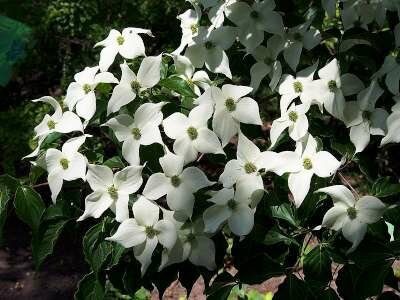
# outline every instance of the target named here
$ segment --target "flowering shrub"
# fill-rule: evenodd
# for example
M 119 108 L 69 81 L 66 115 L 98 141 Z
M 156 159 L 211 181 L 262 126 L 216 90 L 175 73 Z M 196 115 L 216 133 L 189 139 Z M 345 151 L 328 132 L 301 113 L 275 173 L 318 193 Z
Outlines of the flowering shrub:
M 16 192 L 15 203 L 17 215 L 31 227 L 33 257 L 37 268 L 51 252 L 62 228 L 73 219 L 79 222 L 96 219 L 96 224 L 83 236 L 83 251 L 92 271 L 81 280 L 76 299 L 102 299 L 109 285 L 131 295 L 142 287 L 151 289 L 154 284 L 161 293 L 177 278 L 189 289 L 200 274 L 204 277 L 207 295 L 213 299 L 225 299 L 236 285 L 260 283 L 274 276 L 286 275 L 273 299 L 340 299 L 360 299 L 381 294 L 384 283 L 398 291 L 392 265 L 400 254 L 398 197 L 400 185 L 394 175 L 385 178 L 374 165 L 388 144 L 400 142 L 400 71 L 399 50 L 400 44 L 399 3 L 395 1 L 332 0 L 312 1 L 237 1 L 200 0 L 191 2 L 192 8 L 178 16 L 181 22 L 182 42 L 174 52 L 147 57 L 142 35 L 154 36 L 150 30 L 130 27 L 120 31 L 113 29 L 105 39 L 94 45 L 101 51 L 98 66 L 86 67 L 73 78 L 62 101 L 46 96 L 33 101 L 49 103 L 55 111 L 34 128 L 37 147 L 28 157 L 37 170 L 46 170 L 53 205 L 46 207 L 38 194 L 31 188 L 4 176 L 3 202 L 7 204 L 10 193 Z M 345 175 L 351 172 L 363 175 L 364 182 L 355 187 Z M 234 69 L 230 67 L 232 59 L 244 59 L 238 71 L 243 81 L 238 82 Z M 264 107 L 278 106 L 278 113 L 271 119 Z M 228 272 L 227 261 L 233 264 L 236 272 Z M 338 289 L 331 288 L 334 280 Z

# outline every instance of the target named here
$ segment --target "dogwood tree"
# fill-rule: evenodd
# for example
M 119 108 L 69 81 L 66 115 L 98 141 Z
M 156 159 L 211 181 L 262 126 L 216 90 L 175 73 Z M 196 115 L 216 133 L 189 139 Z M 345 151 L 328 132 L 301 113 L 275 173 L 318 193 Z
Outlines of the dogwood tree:
M 33 229 L 33 256 L 37 268 L 50 253 L 62 228 L 72 221 L 96 223 L 83 237 L 83 251 L 91 271 L 80 281 L 76 299 L 102 299 L 110 286 L 133 296 L 137 289 L 157 287 L 161 294 L 177 277 L 188 291 L 199 276 L 203 276 L 206 294 L 212 299 L 226 299 L 233 287 L 260 283 L 274 276 L 284 276 L 273 299 L 362 299 L 379 295 L 390 298 L 396 294 L 382 290 L 399 290 L 392 265 L 400 255 L 399 178 L 391 165 L 397 163 L 388 153 L 400 142 L 400 70 L 399 25 L 400 2 L 392 0 L 325 0 L 319 1 L 229 0 L 188 1 L 188 10 L 180 14 L 182 40 L 175 51 L 168 53 L 163 49 L 147 55 L 141 34 L 153 35 L 150 30 L 131 27 L 111 30 L 106 38 L 95 45 L 102 47 L 99 61 L 77 73 L 62 98 L 57 100 L 49 97 L 33 100 L 48 103 L 55 109 L 35 129 L 36 150 L 28 156 L 34 168 L 46 171 L 53 204 L 46 207 L 38 194 L 31 187 L 15 183 L 7 187 L 7 195 L 14 190 L 17 215 Z M 235 271 L 226 267 L 226 261 L 231 261 Z

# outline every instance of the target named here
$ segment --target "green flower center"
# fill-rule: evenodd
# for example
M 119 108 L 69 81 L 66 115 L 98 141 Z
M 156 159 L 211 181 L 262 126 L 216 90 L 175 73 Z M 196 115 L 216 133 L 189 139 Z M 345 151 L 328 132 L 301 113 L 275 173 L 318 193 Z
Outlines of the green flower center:
M 207 49 L 211 49 L 215 47 L 215 46 L 212 42 L 208 41 L 205 43 L 205 48 Z
M 118 199 L 118 191 L 114 186 L 110 186 L 112 187 L 109 187 L 107 191 L 112 199 L 114 200 Z
M 313 166 L 312 163 L 311 159 L 307 158 L 306 157 L 303 161 L 303 165 L 304 169 L 308 170 L 312 169 Z
M 276 61 L 270 57 L 266 57 L 264 60 L 265 64 L 270 65 L 271 65 Z
M 258 12 L 253 10 L 252 12 L 251 10 L 250 16 L 251 18 L 256 19 L 259 17 L 259 13 Z
M 370 120 L 371 116 L 371 112 L 367 111 L 363 111 L 362 115 L 363 119 Z
M 234 99 L 230 98 L 229 98 L 225 100 L 225 104 L 226 108 L 229 112 L 235 111 L 236 109 L 236 104 Z
M 347 210 L 347 214 L 350 219 L 352 220 L 356 218 L 357 214 L 357 210 L 353 207 L 349 207 Z
M 69 165 L 69 161 L 65 158 L 61 158 L 60 160 L 60 164 L 64 170 L 68 169 Z
M 198 31 L 198 26 L 199 28 L 198 24 L 192 24 L 190 27 L 191 31 L 193 35 L 197 33 Z
M 196 236 L 194 235 L 196 234 L 190 233 L 186 236 L 186 242 L 191 243 L 195 240 Z
M 47 125 L 50 130 L 54 129 L 56 124 L 53 120 L 49 120 L 47 123 Z
M 289 112 L 288 116 L 290 121 L 295 122 L 296 122 L 298 118 L 298 114 L 294 111 L 290 111 L 292 112 Z
M 160 232 L 157 230 L 152 227 L 154 226 L 146 226 L 145 229 L 145 233 L 147 237 L 151 239 L 152 238 L 159 234 Z
M 331 92 L 335 92 L 337 88 L 337 84 L 335 80 L 330 80 L 328 83 L 328 87 Z
M 137 94 L 139 91 L 141 86 L 139 82 L 137 81 L 132 81 L 131 83 L 131 87 Z
M 88 84 L 84 84 L 83 87 L 84 92 L 87 94 L 91 91 L 91 86 Z
M 253 173 L 257 171 L 257 167 L 251 162 L 247 162 L 244 166 L 245 172 L 249 174 Z
M 171 179 L 171 183 L 174 187 L 178 187 L 181 183 L 181 178 L 180 180 L 179 176 L 175 175 L 176 176 L 172 176 Z
M 119 36 L 118 35 L 117 40 L 118 45 L 122 45 L 123 44 L 125 40 L 123 36 Z
M 192 127 L 187 128 L 187 133 L 190 139 L 193 140 L 197 139 L 198 135 L 198 133 L 197 129 L 191 126 Z
M 296 93 L 300 93 L 303 92 L 303 86 L 301 82 L 297 81 L 295 83 L 294 81 L 293 88 L 294 86 L 294 90 Z
M 227 203 L 228 208 L 232 210 L 235 210 L 237 206 L 237 202 L 232 199 L 230 199 Z
M 132 134 L 135 140 L 139 140 L 141 137 L 141 132 L 139 128 L 135 127 L 136 128 L 132 128 L 131 131 Z
M 301 34 L 297 32 L 293 34 L 293 39 L 296 41 L 302 41 L 302 37 L 303 38 Z

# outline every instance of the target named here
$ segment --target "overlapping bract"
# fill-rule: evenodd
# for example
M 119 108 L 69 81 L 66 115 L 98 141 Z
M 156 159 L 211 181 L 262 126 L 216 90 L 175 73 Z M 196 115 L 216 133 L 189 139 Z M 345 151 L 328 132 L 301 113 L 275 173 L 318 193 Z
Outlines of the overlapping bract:
M 163 110 L 168 104 L 167 100 L 158 101 L 151 97 L 152 89 L 156 89 L 162 78 L 163 53 L 157 56 L 146 56 L 144 44 L 139 34 L 152 35 L 150 30 L 126 27 L 121 33 L 113 28 L 105 40 L 96 44 L 101 47 L 99 66 L 87 68 L 75 75 L 75 81 L 69 85 L 64 102 L 68 110 L 64 111 L 55 99 L 47 96 L 37 100 L 49 103 L 55 110 L 54 115 L 47 115 L 35 129 L 38 148 L 27 157 L 34 157 L 43 151 L 53 201 L 56 201 L 64 181 L 80 179 L 87 181 L 93 191 L 85 198 L 85 210 L 79 221 L 91 217 L 98 218 L 110 208 L 115 214 L 115 220 L 121 223 L 115 234 L 107 239 L 128 248 L 133 247 L 135 256 L 142 264 L 142 276 L 151 264 L 153 252 L 159 243 L 163 246 L 161 268 L 187 260 L 211 270 L 215 268 L 215 247 L 212 236 L 226 225 L 234 235 L 245 236 L 251 232 L 258 203 L 262 200 L 264 192 L 264 176 L 270 172 L 280 176 L 288 173 L 288 185 L 294 205 L 299 208 L 309 193 L 312 177 L 316 176 L 325 178 L 334 176 L 341 166 L 341 161 L 322 149 L 309 131 L 308 113 L 312 105 L 317 105 L 320 111 L 345 123 L 350 129 L 350 138 L 359 153 L 366 148 L 370 140 L 370 134 L 385 136 L 380 143 L 400 142 L 400 117 L 399 98 L 400 64 L 393 55 L 388 56 L 384 64 L 367 85 L 353 74 L 341 73 L 339 61 L 333 57 L 322 68 L 317 58 L 307 67 L 295 74 L 303 51 L 310 51 L 321 42 L 321 33 L 312 26 L 312 19 L 288 29 L 273 0 L 256 1 L 251 5 L 241 1 L 205 1 L 193 1 L 194 9 L 190 9 L 177 17 L 181 21 L 182 37 L 180 45 L 173 53 L 164 56 L 174 58 L 175 76 L 183 79 L 198 97 L 193 102 L 194 107 L 188 112 L 176 111 L 165 117 Z M 377 198 L 366 196 L 357 200 L 344 186 L 332 186 L 318 190 L 331 196 L 335 204 L 325 215 L 322 225 L 341 232 L 353 244 L 350 250 L 354 250 L 363 238 L 368 224 L 378 221 L 386 207 Z M 102 126 L 111 128 L 122 149 L 121 155 L 129 165 L 114 173 L 108 166 L 89 164 L 81 147 L 90 136 L 83 133 L 91 126 L 99 126 L 94 121 L 97 110 L 96 87 L 99 83 L 116 84 L 107 103 L 106 121 Z M 273 121 L 270 133 L 270 149 L 261 149 L 242 132 L 240 124 L 263 125 L 258 102 L 250 94 L 256 92 L 267 76 L 270 90 L 280 93 L 280 118 Z M 195 71 L 205 66 L 208 71 L 232 78 L 227 51 L 236 41 L 241 44 L 246 55 L 251 55 L 256 62 L 249 70 L 251 80 L 249 86 L 228 84 L 218 87 L 205 70 Z M 340 13 L 346 30 L 357 21 L 364 27 L 375 20 L 380 24 L 387 9 L 395 9 L 382 2 L 373 6 L 350 5 L 355 1 L 346 1 Z M 195 166 L 205 153 L 226 158 L 224 149 L 227 145 L 236 143 L 237 149 L 236 158 L 225 162 L 224 170 L 217 175 L 218 182 L 211 181 L 209 172 L 200 165 Z M 151 158 L 159 163 L 163 172 L 154 172 L 144 181 L 145 162 L 141 158 L 141 147 L 159 143 L 164 151 L 163 156 Z M 388 90 L 394 94 L 396 101 L 390 115 L 384 110 L 374 106 L 384 92 L 379 83 L 383 77 Z M 45 139 L 52 132 L 70 134 L 61 149 L 40 149 Z M 288 128 L 293 147 L 287 151 L 273 152 L 282 134 Z M 208 196 L 209 205 L 198 216 L 193 214 L 197 199 L 196 194 L 202 191 Z M 108 71 L 118 54 L 122 55 L 120 81 Z M 330 15 L 336 14 L 336 0 L 322 0 L 323 5 Z M 202 12 L 207 9 L 210 26 L 200 26 Z M 140 58 L 141 62 L 136 74 L 132 69 L 132 61 Z M 136 102 L 140 103 L 133 114 L 127 107 Z M 357 101 L 346 101 L 346 96 L 357 95 Z M 290 74 L 282 74 L 282 67 L 286 64 Z M 179 93 L 168 91 L 170 97 L 180 97 Z M 236 26 L 224 26 L 226 19 Z M 400 40 L 397 31 L 396 44 Z

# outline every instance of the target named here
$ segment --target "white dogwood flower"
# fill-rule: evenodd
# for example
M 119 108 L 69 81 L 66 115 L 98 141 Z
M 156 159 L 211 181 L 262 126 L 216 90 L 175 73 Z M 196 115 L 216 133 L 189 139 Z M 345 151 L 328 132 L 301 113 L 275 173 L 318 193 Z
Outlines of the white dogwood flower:
M 184 56 L 178 55 L 173 56 L 176 72 L 180 78 L 184 79 L 195 93 L 199 96 L 201 95 L 200 88 L 204 90 L 208 89 L 212 83 L 207 73 L 201 70 L 196 72 L 194 67 L 188 58 Z
M 220 73 L 230 78 L 232 77 L 229 65 L 229 59 L 225 52 L 229 48 L 230 48 L 234 41 L 236 36 L 236 28 L 229 26 L 224 26 L 213 30 L 210 32 L 207 30 L 200 30 L 197 36 L 193 38 L 194 40 L 194 44 L 188 47 L 185 52 L 185 56 L 189 58 L 193 65 L 197 68 L 202 68 L 204 64 L 208 70 L 214 73 Z
M 136 111 L 133 118 L 126 114 L 119 115 L 105 123 L 104 126 L 108 126 L 113 130 L 118 141 L 123 142 L 122 149 L 122 155 L 130 165 L 140 165 L 140 160 L 139 153 L 140 145 L 149 145 L 155 143 L 163 144 L 159 127 L 163 119 L 163 115 L 161 111 L 162 107 L 165 105 L 165 101 L 158 103 L 146 103 L 141 105 Z
M 257 146 L 253 143 L 243 134 L 239 131 L 239 135 L 237 149 L 237 159 L 230 160 L 226 164 L 223 173 L 220 175 L 219 180 L 223 185 L 225 187 L 229 188 L 231 187 L 240 180 L 252 181 L 252 183 L 260 189 L 263 189 L 263 181 L 260 173 L 259 172 L 262 168 L 265 172 L 272 171 L 280 176 L 287 172 L 292 172 L 299 171 L 300 169 L 296 153 L 288 151 L 277 153 L 270 151 L 261 152 Z
M 264 31 L 272 34 L 283 35 L 284 31 L 284 27 L 282 17 L 278 12 L 274 11 L 276 6 L 274 0 L 264 0 L 266 1 L 254 2 L 251 6 L 245 2 L 237 1 L 226 7 L 226 14 L 229 19 L 239 27 L 238 34 L 240 42 L 250 51 L 254 49 L 262 43 L 264 39 Z
M 257 47 L 249 53 L 255 58 L 256 62 L 250 69 L 251 81 L 250 85 L 253 89 L 253 92 L 257 90 L 262 80 L 268 75 L 270 79 L 269 87 L 274 90 L 278 84 L 281 78 L 282 72 L 282 68 L 281 64 L 277 58 L 279 54 L 284 48 L 284 42 L 283 38 L 277 35 L 274 35 L 267 40 L 267 48 L 262 45 Z
M 387 87 L 391 93 L 395 95 L 399 95 L 400 93 L 399 87 L 400 77 L 400 59 L 396 58 L 394 55 L 390 55 L 385 58 L 385 59 L 383 64 L 376 74 L 374 76 L 382 77 L 385 76 L 385 82 Z
M 85 141 L 87 136 L 83 135 L 69 140 L 64 143 L 61 151 L 57 149 L 51 148 L 47 150 L 45 158 L 48 175 L 48 181 L 51 192 L 52 201 L 55 203 L 58 195 L 62 188 L 63 180 L 70 181 L 80 178 L 85 179 L 87 161 L 84 155 L 78 152 L 79 149 Z
M 355 146 L 356 150 L 355 153 L 362 152 L 370 142 L 370 135 L 385 135 L 387 130 L 386 123 L 388 115 L 387 111 L 382 108 L 375 108 L 376 101 L 380 98 L 384 91 L 379 86 L 378 81 L 373 81 L 369 86 L 357 95 L 357 101 L 352 101 L 346 102 L 345 111 L 345 122 L 348 128 L 350 126 L 350 139 Z
M 121 244 L 123 247 L 128 248 L 134 247 L 134 254 L 136 258 L 141 264 L 141 273 L 142 277 L 151 263 L 153 253 L 158 243 L 170 250 L 175 244 L 177 237 L 176 229 L 174 224 L 168 220 L 163 219 L 159 219 L 160 208 L 155 204 L 144 197 L 140 196 L 132 207 L 134 218 L 130 218 L 123 221 L 118 228 L 114 235 L 105 239 Z
M 134 193 L 139 189 L 143 182 L 142 173 L 143 166 L 129 166 L 114 174 L 109 167 L 100 165 L 88 165 L 88 170 L 86 178 L 93 192 L 85 198 L 85 210 L 81 217 L 76 221 L 81 221 L 89 217 L 99 218 L 109 207 L 115 212 L 117 222 L 121 222 L 129 218 L 129 208 L 128 210 L 129 195 Z
M 341 230 L 344 237 L 353 244 L 347 253 L 349 253 L 355 250 L 364 237 L 367 230 L 367 225 L 377 222 L 382 216 L 387 206 L 377 198 L 372 196 L 364 196 L 356 199 L 352 192 L 346 187 L 342 185 L 336 185 L 317 190 L 316 192 L 325 193 L 332 197 L 334 206 L 327 211 L 323 218 L 322 226 L 330 228 L 336 231 Z
M 317 46 L 321 41 L 321 35 L 318 29 L 313 28 L 309 28 L 311 24 L 311 20 L 305 23 L 288 29 L 285 35 L 286 39 L 285 49 L 283 50 L 283 54 L 286 61 L 293 71 L 295 71 L 299 63 L 301 54 L 303 48 L 310 50 Z
M 179 55 L 184 49 L 187 45 L 193 45 L 193 38 L 197 36 L 199 32 L 200 28 L 199 24 L 199 20 L 201 16 L 199 10 L 187 9 L 183 14 L 178 15 L 177 19 L 179 19 L 181 23 L 180 26 L 182 31 L 182 35 L 180 44 L 178 48 L 171 54 L 175 55 Z
M 400 111 L 394 111 L 388 116 L 387 121 L 387 133 L 383 139 L 381 141 L 381 146 L 385 145 L 389 143 L 400 143 Z
M 195 199 L 193 194 L 200 189 L 215 184 L 208 180 L 206 175 L 198 167 L 189 167 L 184 169 L 184 158 L 169 152 L 159 159 L 159 161 L 164 173 L 155 173 L 150 176 L 143 191 L 143 195 L 150 200 L 156 200 L 165 195 L 169 208 L 175 211 L 182 211 L 186 216 L 191 217 Z
M 279 85 L 278 90 L 279 94 L 282 96 L 280 102 L 280 107 L 281 113 L 287 110 L 292 101 L 298 96 L 302 103 L 309 105 L 313 104 L 313 99 L 308 91 L 313 81 L 314 75 L 316 70 L 318 66 L 318 62 L 313 65 L 304 69 L 296 74 L 296 77 L 289 74 L 284 74 Z M 317 103 L 322 109 L 322 104 Z
M 236 0 L 220 0 L 212 1 L 212 0 L 207 2 L 210 2 L 208 3 L 203 3 L 204 7 L 210 6 L 210 8 L 208 12 L 208 16 L 211 23 L 210 29 L 218 28 L 222 26 L 225 20 L 225 16 L 229 11 L 229 6 L 234 3 L 238 1 Z M 211 2 L 215 2 L 214 3 L 210 3 Z M 201 1 L 204 2 L 206 1 Z
M 215 193 L 208 201 L 214 204 L 206 209 L 203 214 L 203 218 L 205 226 L 205 232 L 215 233 L 227 220 L 230 229 L 235 235 L 244 236 L 250 233 L 254 225 L 254 217 L 255 209 L 252 204 L 255 202 L 258 203 L 263 194 L 263 190 L 260 190 L 258 186 L 254 186 L 252 182 L 247 181 L 243 182 L 239 181 L 236 186 L 236 191 L 232 188 L 224 188 Z
M 288 185 L 294 199 L 295 205 L 299 208 L 309 191 L 311 180 L 314 174 L 320 177 L 331 177 L 337 170 L 341 164 L 333 155 L 326 151 L 317 151 L 317 141 L 309 134 L 304 142 L 298 142 L 296 148 L 296 152 L 298 155 L 299 161 L 301 165 L 301 170 L 298 172 L 291 173 L 288 178 Z
M 188 116 L 178 112 L 174 113 L 165 119 L 162 124 L 166 135 L 170 138 L 175 140 L 173 147 L 174 152 L 178 155 L 184 157 L 185 163 L 194 161 L 197 157 L 199 152 L 204 153 L 223 154 L 224 152 L 218 138 L 214 132 L 207 127 L 207 123 L 213 113 L 213 109 L 211 105 L 204 104 L 197 106 L 191 110 Z
M 54 110 L 54 112 L 52 115 L 46 114 L 43 119 L 34 129 L 35 134 L 34 139 L 37 139 L 38 144 L 35 150 L 23 158 L 28 158 L 37 156 L 39 152 L 41 145 L 45 139 L 48 135 L 54 132 L 67 133 L 75 131 L 79 131 L 83 132 L 83 125 L 81 119 L 74 113 L 69 111 L 63 112 L 61 107 L 57 100 L 49 96 L 45 96 L 38 99 L 32 100 L 32 102 L 42 102 L 50 104 Z
M 160 80 L 160 71 L 162 58 L 162 54 L 158 56 L 150 56 L 143 59 L 139 68 L 137 75 L 131 70 L 126 62 L 120 65 L 122 75 L 119 84 L 114 87 L 112 95 L 108 103 L 107 110 L 107 114 L 116 112 L 123 106 L 131 102 L 142 92 L 155 86 Z
M 100 59 L 99 66 L 101 71 L 107 71 L 108 69 L 114 61 L 117 54 L 119 53 L 123 58 L 128 59 L 133 59 L 139 56 L 145 56 L 145 47 L 142 39 L 138 34 L 146 34 L 153 37 L 151 30 L 130 27 L 123 29 L 122 34 L 118 31 L 114 29 L 111 30 L 107 38 L 100 42 L 96 43 L 94 47 L 102 46 L 103 48 L 100 53 Z
M 344 28 L 347 30 L 354 27 L 361 27 L 368 31 L 368 24 L 372 23 L 373 21 L 377 22 L 379 26 L 383 26 L 386 20 L 386 11 L 383 0 L 366 1 L 352 0 L 343 1 L 343 9 L 341 9 L 341 17 Z
M 74 78 L 75 82 L 72 82 L 68 87 L 66 97 L 64 102 L 68 107 L 71 112 L 76 106 L 76 113 L 87 121 L 92 118 L 96 111 L 96 99 L 95 90 L 96 86 L 100 83 L 118 83 L 118 81 L 111 72 L 102 72 L 98 73 L 100 67 L 96 66 L 97 67 L 85 67 L 85 69 L 79 73 L 75 74 Z
M 195 221 L 196 222 L 182 224 L 177 228 L 178 232 L 178 238 L 173 248 L 169 250 L 165 248 L 162 254 L 162 261 L 159 270 L 161 270 L 170 265 L 188 260 L 196 266 L 202 266 L 211 271 L 216 268 L 215 257 L 215 245 L 212 239 L 204 231 L 204 226 L 202 218 Z M 165 212 L 163 218 L 167 218 Z
M 211 104 L 215 105 L 215 110 L 212 122 L 214 132 L 221 138 L 223 147 L 225 147 L 233 136 L 238 133 L 241 123 L 261 125 L 262 123 L 259 113 L 259 108 L 257 102 L 253 99 L 249 97 L 244 97 L 252 91 L 252 87 L 242 86 L 237 86 L 229 84 L 225 84 L 222 88 L 212 87 L 206 91 L 203 95 L 196 99 L 195 103 L 202 105 Z
M 345 100 L 344 96 L 347 96 L 355 94 L 361 91 L 364 87 L 364 85 L 359 78 L 352 74 L 348 73 L 344 74 L 341 76 L 338 62 L 335 58 L 333 60 L 317 72 L 320 78 L 321 79 L 313 81 L 312 86 L 307 92 L 309 93 L 309 99 L 317 99 L 314 101 L 322 102 L 326 110 L 332 115 L 340 120 L 344 120 L 344 112 Z
M 281 113 L 281 117 L 273 121 L 270 132 L 271 143 L 271 147 L 273 147 L 280 136 L 285 129 L 288 127 L 289 135 L 294 141 L 298 141 L 304 137 L 305 137 L 308 132 L 309 123 L 306 114 L 308 110 L 309 106 L 302 104 L 298 105 L 292 104 L 287 110 Z

